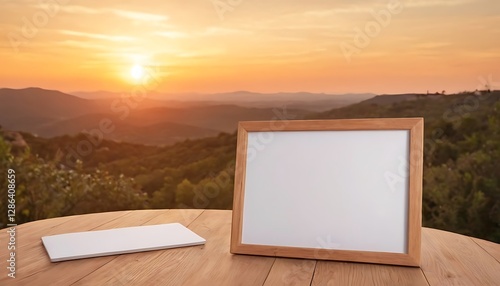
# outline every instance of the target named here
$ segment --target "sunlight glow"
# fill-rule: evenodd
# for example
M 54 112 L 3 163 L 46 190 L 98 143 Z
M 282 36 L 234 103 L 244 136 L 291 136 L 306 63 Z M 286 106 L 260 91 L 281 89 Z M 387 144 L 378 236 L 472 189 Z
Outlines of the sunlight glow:
M 139 65 L 135 65 L 131 68 L 130 73 L 133 79 L 138 80 L 142 78 L 144 74 L 144 70 L 143 66 Z

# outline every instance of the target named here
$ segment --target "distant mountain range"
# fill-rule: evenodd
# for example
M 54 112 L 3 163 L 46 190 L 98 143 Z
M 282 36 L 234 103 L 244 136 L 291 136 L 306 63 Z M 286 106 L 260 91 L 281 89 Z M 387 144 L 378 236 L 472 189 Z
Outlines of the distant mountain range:
M 36 88 L 16 89 L 2 88 L 0 92 L 0 125 L 6 129 L 29 132 L 42 137 L 50 137 L 83 133 L 98 129 L 102 120 L 108 120 L 113 125 L 113 132 L 104 135 L 105 139 L 153 145 L 165 145 L 189 138 L 193 139 L 215 135 L 221 132 L 232 132 L 236 130 L 238 121 L 250 120 L 299 119 L 313 112 L 346 106 L 374 96 L 370 94 L 337 95 L 306 93 L 284 93 L 264 94 L 240 91 L 242 92 L 214 94 L 188 94 L 178 95 L 153 93 L 136 97 L 109 92 L 81 93 L 67 94 L 59 91 Z
M 297 109 L 302 109 L 316 112 L 328 110 L 345 106 L 374 97 L 375 94 L 366 93 L 358 94 L 342 94 L 338 95 L 334 94 L 316 93 L 303 92 L 289 93 L 258 93 L 246 91 L 235 91 L 237 92 L 207 94 L 193 93 L 184 93 L 178 94 L 151 92 L 144 96 L 149 100 L 160 101 L 164 103 L 166 102 L 171 106 L 181 106 L 188 103 L 194 102 L 205 105 L 218 105 L 222 104 L 261 108 L 271 108 L 286 104 L 288 108 Z M 97 91 L 95 92 L 71 92 L 70 94 L 86 99 L 108 99 L 121 97 L 123 93 L 118 93 L 103 91 Z

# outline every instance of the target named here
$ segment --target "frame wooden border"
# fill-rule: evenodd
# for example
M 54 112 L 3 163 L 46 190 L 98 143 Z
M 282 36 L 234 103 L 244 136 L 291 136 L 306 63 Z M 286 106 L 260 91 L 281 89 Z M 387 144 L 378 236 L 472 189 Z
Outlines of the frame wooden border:
M 300 258 L 374 263 L 409 266 L 420 266 L 421 238 L 421 216 L 423 165 L 423 136 L 424 122 L 423 118 L 384 118 L 382 119 L 355 119 L 321 120 L 273 121 L 256 121 L 240 122 L 238 128 L 236 165 L 235 170 L 235 181 L 230 252 L 234 254 L 243 254 Z M 348 130 L 352 131 L 379 130 L 410 130 L 409 162 L 408 229 L 408 238 L 407 253 L 397 253 L 324 249 L 274 246 L 242 244 L 242 229 L 247 155 L 248 139 L 248 132 L 256 132 L 305 131 L 345 131 Z

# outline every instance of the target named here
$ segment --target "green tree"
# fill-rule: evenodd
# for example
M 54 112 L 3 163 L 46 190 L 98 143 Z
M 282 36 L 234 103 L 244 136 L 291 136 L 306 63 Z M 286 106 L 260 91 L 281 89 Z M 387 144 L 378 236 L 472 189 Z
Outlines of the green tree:
M 195 186 L 187 179 L 184 179 L 181 183 L 177 185 L 175 193 L 175 198 L 176 206 L 180 208 L 187 208 L 185 207 L 195 208 L 193 200 L 194 200 L 195 196 L 194 190 Z
M 163 187 L 159 190 L 154 192 L 151 201 L 151 206 L 154 208 L 174 208 L 176 201 L 176 186 L 172 177 L 168 176 L 164 178 L 164 183 Z
M 139 209 L 147 207 L 147 196 L 141 192 L 139 187 L 134 181 L 123 176 L 115 177 L 106 172 L 97 169 L 92 173 L 83 172 L 82 162 L 77 162 L 75 169 L 69 169 L 63 166 L 59 166 L 54 162 L 50 162 L 36 156 L 32 156 L 29 151 L 15 157 L 11 155 L 9 145 L 0 136 L 0 171 L 5 175 L 8 169 L 15 169 L 16 179 L 16 224 L 35 220 L 68 215 L 129 209 Z M 0 201 L 0 211 L 6 214 L 7 202 L 6 188 L 2 186 L 2 197 Z M 6 187 L 6 176 L 2 175 L 0 181 L 1 185 Z M 2 222 L 6 224 L 6 216 L 2 216 Z

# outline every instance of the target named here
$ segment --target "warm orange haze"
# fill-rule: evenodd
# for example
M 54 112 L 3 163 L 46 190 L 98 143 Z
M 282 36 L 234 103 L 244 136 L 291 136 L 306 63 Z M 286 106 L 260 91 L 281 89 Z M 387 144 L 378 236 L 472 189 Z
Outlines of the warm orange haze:
M 302 91 L 334 93 L 358 92 L 391 93 L 438 91 L 456 92 L 476 89 L 479 76 L 500 75 L 500 2 L 493 0 L 441 0 L 313 1 L 216 0 L 194 1 L 70 1 L 66 0 L 26 1 L 2 0 L 0 18 L 1 39 L 0 54 L 2 65 L 0 72 L 0 86 L 15 88 L 34 86 L 68 92 L 104 90 L 124 92 L 131 89 L 131 85 L 140 82 L 146 67 L 154 67 L 162 78 L 155 91 L 172 93 L 193 92 L 207 93 L 246 90 L 258 92 Z

